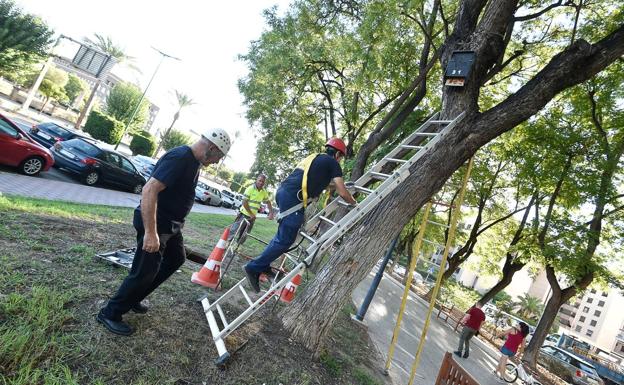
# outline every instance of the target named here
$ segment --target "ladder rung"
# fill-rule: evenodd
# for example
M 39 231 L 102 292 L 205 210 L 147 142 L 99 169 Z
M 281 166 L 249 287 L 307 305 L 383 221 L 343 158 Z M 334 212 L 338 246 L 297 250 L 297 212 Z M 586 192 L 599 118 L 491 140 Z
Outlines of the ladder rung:
M 362 192 L 367 194 L 371 194 L 375 191 L 364 187 L 358 186 L 356 184 L 355 188 L 357 191 Z
M 403 144 L 399 147 L 406 149 L 420 149 L 425 147 L 423 146 L 411 145 Z
M 303 237 L 309 241 L 314 243 L 315 241 L 316 243 L 316 239 L 315 239 L 311 236 L 302 231 L 298 233 L 303 236 Z
M 239 285 L 239 289 L 240 289 L 244 297 L 249 304 L 250 306 L 254 303 L 248 295 L 246 291 L 245 290 L 242 285 Z
M 344 207 L 351 208 L 356 207 L 346 202 L 341 199 L 339 199 L 338 201 L 337 199 L 337 204 Z
M 431 124 L 448 124 L 452 122 L 453 121 L 447 120 L 432 120 L 428 122 Z
M 405 163 L 409 162 L 407 160 L 392 158 L 385 158 L 385 160 L 389 162 L 401 163 Z
M 427 221 L 427 222 L 432 224 L 446 228 L 447 228 L 451 227 L 447 225 L 442 223 L 430 220 Z
M 424 242 L 435 245 L 444 247 L 445 245 L 435 242 L 425 239 L 423 239 Z
M 372 176 L 378 179 L 380 179 L 384 180 L 392 176 L 389 174 L 387 174 L 376 172 L 371 171 L 370 174 Z
M 418 136 L 426 136 L 433 137 L 438 135 L 438 133 L 424 132 L 418 132 L 414 134 Z
M 228 325 L 228 323 L 225 317 L 225 315 L 220 305 L 218 304 L 217 303 L 216 308 L 223 324 L 223 325 L 225 329 Z
M 319 215 L 319 219 L 320 219 L 332 225 L 332 226 L 336 225 L 336 222 L 333 221 L 328 218 L 321 215 L 320 217 Z

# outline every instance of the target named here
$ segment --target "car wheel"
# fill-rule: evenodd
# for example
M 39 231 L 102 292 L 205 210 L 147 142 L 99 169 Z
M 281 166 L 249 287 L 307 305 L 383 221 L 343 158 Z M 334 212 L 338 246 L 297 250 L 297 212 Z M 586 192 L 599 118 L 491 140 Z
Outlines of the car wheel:
M 23 161 L 19 166 L 19 170 L 22 174 L 30 176 L 35 176 L 40 173 L 44 166 L 44 160 L 39 157 L 30 157 Z
M 90 171 L 85 175 L 83 179 L 84 183 L 90 186 L 92 186 L 96 184 L 99 179 L 99 174 L 95 171 Z
M 141 194 L 143 186 L 143 184 L 142 184 L 138 183 L 140 184 L 135 185 L 132 191 L 136 194 Z

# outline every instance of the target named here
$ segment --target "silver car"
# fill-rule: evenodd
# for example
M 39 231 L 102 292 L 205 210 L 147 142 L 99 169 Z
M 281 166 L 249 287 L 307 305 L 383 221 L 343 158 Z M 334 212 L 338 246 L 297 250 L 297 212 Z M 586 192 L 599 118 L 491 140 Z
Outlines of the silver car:
M 551 369 L 562 368 L 557 371 L 566 370 L 563 373 L 551 370 L 555 374 L 565 380 L 577 385 L 604 385 L 604 381 L 600 378 L 593 365 L 577 356 L 555 346 L 545 345 L 540 348 L 538 362 Z
M 214 187 L 210 186 L 203 182 L 198 182 L 195 191 L 195 197 L 200 203 L 216 206 L 220 206 L 222 201 L 221 196 L 221 192 Z

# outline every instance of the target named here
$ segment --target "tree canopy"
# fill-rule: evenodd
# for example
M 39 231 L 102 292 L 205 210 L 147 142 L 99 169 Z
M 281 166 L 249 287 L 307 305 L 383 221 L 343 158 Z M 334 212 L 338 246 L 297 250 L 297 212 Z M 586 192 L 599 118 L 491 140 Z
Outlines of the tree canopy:
M 11 0 L 0 0 L 0 72 L 5 72 L 18 71 L 32 63 L 41 59 L 47 55 L 47 51 L 52 42 L 53 31 L 38 17 L 30 14 L 25 13 Z
M 106 102 L 104 110 L 107 114 L 126 125 L 129 123 L 134 110 L 141 99 L 142 93 L 138 87 L 130 83 L 120 82 L 112 88 Z M 143 127 L 148 118 L 149 108 L 150 103 L 147 99 L 143 99 L 137 112 L 136 113 L 130 126 L 130 132 L 140 131 Z

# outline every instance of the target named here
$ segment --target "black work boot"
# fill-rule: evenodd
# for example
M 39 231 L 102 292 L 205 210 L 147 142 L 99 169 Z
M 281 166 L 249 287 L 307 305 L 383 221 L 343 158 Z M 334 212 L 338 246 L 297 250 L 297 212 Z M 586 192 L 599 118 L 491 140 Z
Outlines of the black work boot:
M 117 321 L 107 318 L 103 314 L 101 310 L 97 315 L 96 318 L 97 321 L 102 324 L 111 332 L 115 334 L 126 336 L 130 335 L 134 332 L 132 328 L 126 323 L 122 321 Z
M 134 312 L 140 314 L 144 314 L 148 312 L 149 308 L 149 307 L 139 302 L 139 303 L 136 304 L 130 309 Z
M 463 354 L 463 358 L 468 358 L 469 356 L 469 352 L 467 351 Z
M 260 291 L 259 279 L 260 273 L 255 272 L 248 269 L 246 265 L 242 267 L 246 275 L 247 280 L 252 288 L 256 293 L 259 293 Z

